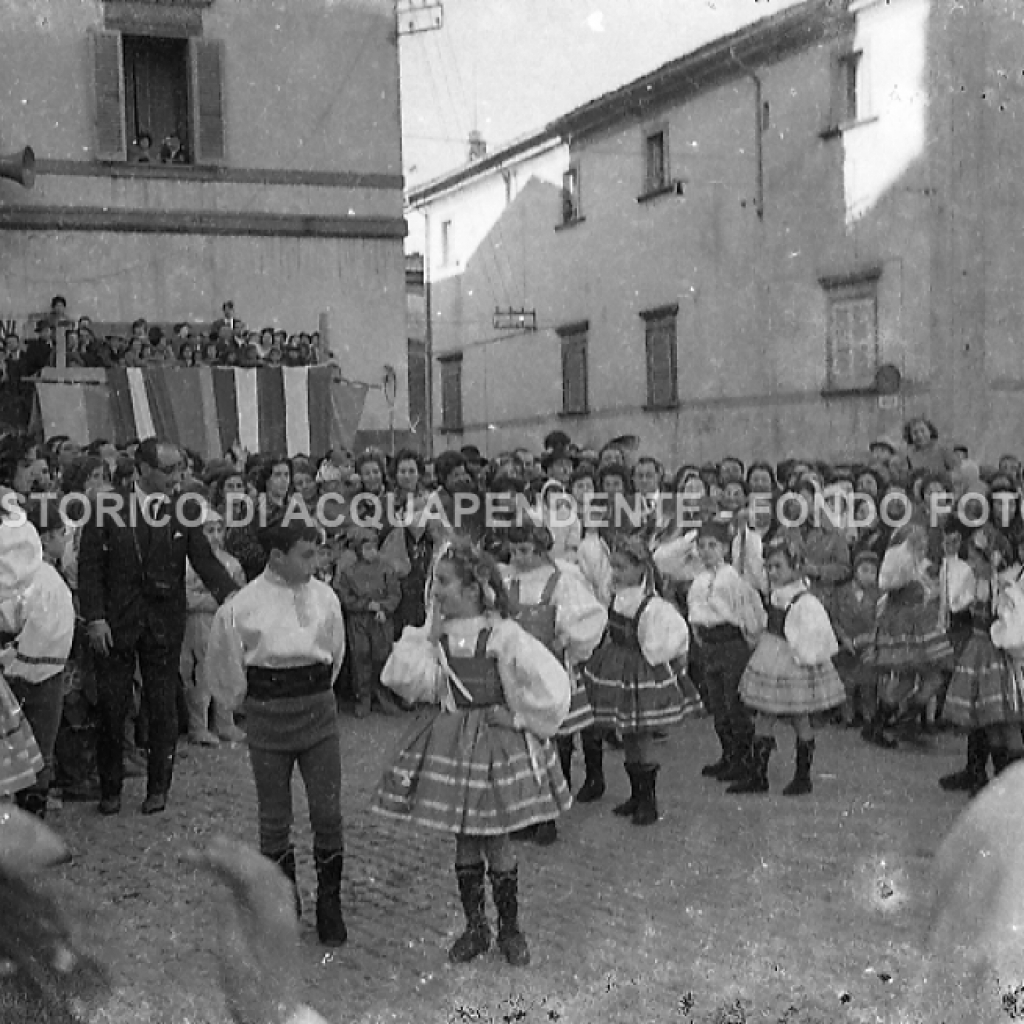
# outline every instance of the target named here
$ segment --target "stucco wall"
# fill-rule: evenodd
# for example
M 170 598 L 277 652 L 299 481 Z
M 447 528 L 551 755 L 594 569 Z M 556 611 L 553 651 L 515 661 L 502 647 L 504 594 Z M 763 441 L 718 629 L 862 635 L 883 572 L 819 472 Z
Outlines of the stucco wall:
M 32 144 L 42 171 L 32 192 L 0 180 L 0 212 L 23 209 L 257 216 L 287 214 L 391 225 L 392 234 L 401 229 L 402 210 L 398 56 L 393 4 L 386 0 L 216 0 L 203 12 L 203 38 L 222 40 L 227 177 L 249 174 L 257 180 L 219 181 L 185 167 L 178 178 L 117 176 L 96 161 L 90 29 L 104 26 L 103 4 L 92 0 L 51 0 L 6 5 L 0 52 L 0 152 Z M 0 308 L 22 311 L 44 307 L 54 292 L 67 295 L 72 311 L 101 321 L 214 319 L 224 298 L 233 298 L 244 321 L 253 328 L 276 322 L 289 331 L 316 330 L 320 313 L 330 313 L 333 346 L 348 377 L 378 385 L 386 362 L 399 370 L 398 427 L 407 425 L 404 262 L 401 237 L 310 237 L 273 226 L 264 234 L 155 234 L 108 230 L 101 221 L 88 230 L 11 230 L 0 225 Z M 386 428 L 389 419 L 380 392 L 370 392 L 361 430 Z M 342 175 L 310 184 L 308 174 Z M 284 172 L 266 182 L 258 179 L 263 171 Z

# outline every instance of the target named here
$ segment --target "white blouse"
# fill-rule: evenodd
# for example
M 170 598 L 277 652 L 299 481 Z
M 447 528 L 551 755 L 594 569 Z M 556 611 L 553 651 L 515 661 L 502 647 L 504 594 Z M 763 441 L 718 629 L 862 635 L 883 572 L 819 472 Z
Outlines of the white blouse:
M 237 706 L 247 692 L 246 669 L 252 667 L 284 669 L 316 664 L 332 666 L 332 679 L 336 679 L 343 661 L 346 644 L 344 619 L 338 599 L 330 587 L 315 578 L 300 586 L 291 586 L 268 569 L 221 605 L 214 618 L 207 652 L 207 674 L 214 692 L 213 696 L 230 708 Z
M 513 568 L 504 567 L 503 578 L 507 588 L 518 580 L 521 602 L 525 605 L 538 605 L 552 576 L 557 571 L 560 577 L 552 595 L 552 602 L 556 610 L 555 629 L 557 645 L 569 664 L 578 664 L 587 660 L 601 641 L 607 622 L 607 610 L 596 598 L 578 568 L 559 559 L 554 565 L 542 565 L 525 573 L 519 573 Z
M 506 702 L 513 715 L 513 726 L 545 740 L 553 736 L 568 713 L 571 699 L 571 684 L 566 671 L 546 647 L 513 622 L 494 615 L 446 620 L 444 627 L 452 651 L 472 656 L 481 630 L 491 628 L 486 650 L 496 660 Z M 457 712 L 452 688 L 457 675 L 448 664 L 440 644 L 432 642 L 427 627 L 407 627 L 396 644 L 382 673 L 381 682 L 405 700 L 413 702 L 438 702 L 448 712 Z
M 689 649 L 689 630 L 686 621 L 670 603 L 655 595 L 648 603 L 638 623 L 638 640 L 645 659 L 653 666 L 665 664 L 675 659 L 685 657 Z M 618 591 L 614 596 L 612 607 L 615 612 L 628 618 L 633 618 L 649 592 L 643 586 L 635 586 Z
M 598 601 L 606 607 L 610 604 L 612 597 L 612 571 L 608 546 L 599 534 L 593 532 L 586 535 L 580 543 L 576 553 L 576 563 Z
M 688 595 L 688 608 L 689 620 L 692 624 L 707 627 L 726 624 L 739 627 L 749 640 L 757 637 L 765 627 L 766 617 L 762 603 L 754 588 L 730 565 L 724 563 L 713 572 L 706 569 L 694 580 Z
M 784 627 L 785 638 L 792 650 L 794 658 L 798 665 L 809 667 L 826 663 L 838 652 L 839 646 L 827 612 L 819 599 L 810 592 L 806 581 L 801 579 L 771 592 L 770 601 L 773 607 L 781 609 L 789 608 Z

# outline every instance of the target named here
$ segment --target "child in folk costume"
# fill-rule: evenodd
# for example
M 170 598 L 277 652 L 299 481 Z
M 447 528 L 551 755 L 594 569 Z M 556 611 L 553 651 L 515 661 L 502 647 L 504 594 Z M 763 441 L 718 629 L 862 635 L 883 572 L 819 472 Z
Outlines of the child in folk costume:
M 688 620 L 695 639 L 693 658 L 722 751 L 718 761 L 702 768 L 702 776 L 733 782 L 746 777 L 751 754 L 754 729 L 750 713 L 739 698 L 739 685 L 751 654 L 751 649 L 764 627 L 765 612 L 758 594 L 725 559 L 730 540 L 728 523 L 713 518 L 704 522 L 699 529 L 698 550 L 704 567 L 694 580 L 688 592 Z
M 509 528 L 508 534 L 511 556 L 511 569 L 503 575 L 509 600 L 511 618 L 563 662 L 573 686 L 570 710 L 554 738 L 563 774 L 571 791 L 571 766 L 574 735 L 593 725 L 594 715 L 578 670 L 600 644 L 607 622 L 607 610 L 594 596 L 581 574 L 573 567 L 552 557 L 552 538 L 547 527 L 526 522 Z M 548 845 L 557 839 L 557 823 L 550 821 L 516 834 L 512 838 L 531 838 L 541 845 Z
M 597 726 L 617 728 L 622 735 L 625 751 L 625 767 L 631 783 L 631 798 L 613 809 L 617 815 L 630 817 L 634 825 L 649 825 L 657 821 L 656 779 L 659 766 L 651 760 L 652 732 L 678 722 L 685 716 L 682 695 L 671 663 L 686 656 L 689 646 L 689 632 L 685 620 L 671 604 L 656 594 L 656 571 L 644 538 L 619 532 L 610 536 L 613 595 L 608 614 L 609 641 L 597 650 L 583 671 Z
M 550 740 L 571 707 L 571 685 L 565 670 L 545 646 L 507 617 L 507 601 L 496 564 L 468 539 L 459 537 L 443 551 L 434 568 L 427 625 L 406 628 L 382 674 L 383 683 L 407 701 L 440 703 L 439 710 L 407 736 L 377 789 L 373 811 L 456 835 L 456 874 L 467 927 L 448 952 L 451 963 L 466 963 L 487 951 L 492 938 L 485 911 L 485 858 L 498 914 L 497 944 L 510 964 L 528 964 L 530 951 L 518 923 L 518 867 L 508 839 L 510 832 L 553 819 L 572 804 Z
M 5 678 L 0 674 L 0 799 L 24 792 L 36 783 L 37 777 L 44 767 L 44 761 L 31 729 Z
M 21 709 L 14 716 L 6 700 L 0 706 L 3 728 L 0 734 L 20 744 L 19 736 L 27 730 L 32 750 L 42 754 L 43 763 L 18 793 L 17 804 L 39 817 L 45 817 L 53 767 L 54 751 L 62 715 L 64 692 L 64 672 L 74 638 L 75 614 L 71 593 L 55 565 L 65 543 L 63 519 L 55 503 L 32 501 L 28 517 L 13 514 L 0 522 L 0 629 L 7 644 L 0 653 L 0 666 L 6 678 L 3 687 Z M 11 767 L 25 762 L 15 757 Z M 33 519 L 42 531 L 42 540 L 33 523 Z M 24 715 L 24 728 L 18 723 Z
M 297 762 L 306 789 L 317 879 L 316 926 L 321 944 L 340 947 L 348 938 L 339 898 L 344 860 L 342 813 L 340 806 L 341 772 L 337 711 L 332 688 L 345 654 L 345 625 L 338 599 L 329 586 L 314 578 L 319 538 L 318 529 L 298 517 L 284 517 L 260 529 L 258 536 L 269 557 L 264 571 L 220 608 L 213 621 L 207 651 L 207 667 L 215 697 L 229 710 L 245 701 L 249 753 L 256 787 L 260 852 L 278 865 L 294 886 L 297 913 L 301 914 L 294 848 L 290 842 L 293 822 L 291 779 Z
M 966 729 L 984 729 L 997 773 L 1024 756 L 1021 724 L 1024 720 L 1024 697 L 1021 668 L 1006 651 L 1024 648 L 1024 616 L 1021 612 L 1024 594 L 1015 580 L 1020 573 L 1014 569 L 1008 574 L 1003 572 L 1012 558 L 1010 544 L 994 526 L 987 524 L 972 535 L 968 542 L 967 560 L 973 572 L 975 583 L 974 599 L 971 606 L 973 632 L 957 662 L 945 704 L 944 715 L 953 724 Z M 982 764 L 975 789 L 981 789 Z
M 867 662 L 874 665 L 879 675 L 878 706 L 875 715 L 862 734 L 867 741 L 886 748 L 896 747 L 899 741 L 886 735 L 885 728 L 905 701 L 908 705 L 901 717 L 909 723 L 919 720 L 921 710 L 943 685 L 944 673 L 952 669 L 954 662 L 953 647 L 941 619 L 941 596 L 938 579 L 927 556 L 928 533 L 924 524 L 914 521 L 896 531 L 883 559 L 879 575 L 879 586 L 883 596 L 878 617 L 875 645 L 864 657 Z
M 861 551 L 854 557 L 854 578 L 834 591 L 831 609 L 831 619 L 840 649 L 834 661 L 848 696 L 844 705 L 844 721 L 847 727 L 862 726 L 873 717 L 877 700 L 876 674 L 873 666 L 864 663 L 864 654 L 874 642 L 875 623 L 879 594 L 877 582 L 879 557 L 872 551 Z
M 766 569 L 771 587 L 767 613 L 767 626 L 746 668 L 740 686 L 740 698 L 756 714 L 751 769 L 747 778 L 729 786 L 728 793 L 764 793 L 769 791 L 768 765 L 775 746 L 774 729 L 779 718 L 790 722 L 796 735 L 796 770 L 792 780 L 783 791 L 784 795 L 802 795 L 812 792 L 811 770 L 816 741 L 809 716 L 842 706 L 846 693 L 831 658 L 840 650 L 826 610 L 802 574 L 803 553 L 795 537 L 779 537 L 767 546 Z

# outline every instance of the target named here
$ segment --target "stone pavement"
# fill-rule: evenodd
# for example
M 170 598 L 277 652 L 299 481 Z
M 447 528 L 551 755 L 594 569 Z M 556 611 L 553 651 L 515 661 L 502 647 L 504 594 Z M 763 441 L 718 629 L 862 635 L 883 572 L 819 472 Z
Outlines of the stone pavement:
M 966 799 L 940 791 L 935 779 L 962 759 L 963 741 L 942 735 L 931 750 L 878 751 L 852 732 L 831 728 L 819 733 L 814 795 L 792 800 L 779 792 L 792 773 L 792 735 L 780 729 L 769 796 L 727 797 L 721 784 L 699 777 L 700 766 L 718 754 L 709 720 L 688 721 L 659 746 L 662 822 L 642 830 L 610 814 L 629 789 L 620 753 L 606 752 L 609 793 L 597 804 L 575 807 L 562 820 L 560 842 L 547 849 L 520 845 L 521 916 L 534 958 L 530 968 L 514 971 L 494 952 L 466 968 L 447 965 L 446 949 L 463 925 L 453 871 L 454 839 L 387 822 L 369 813 L 368 803 L 388 754 L 411 723 L 374 716 L 361 722 L 342 717 L 346 867 L 343 901 L 351 938 L 346 948 L 330 953 L 317 945 L 310 918 L 314 878 L 302 786 L 295 781 L 300 877 L 307 904 L 303 933 L 307 998 L 332 1021 L 443 1024 L 450 1022 L 744 1024 L 749 1021 L 828 1022 L 887 1020 L 906 998 L 927 916 L 929 859 Z M 114 820 L 97 817 L 94 805 L 66 805 L 51 816 L 77 856 L 54 884 L 69 902 L 91 907 L 90 928 L 115 970 L 120 990 L 102 1018 L 134 1024 L 223 1021 L 215 980 L 216 911 L 206 884 L 180 862 L 183 850 L 217 832 L 254 841 L 255 799 L 245 748 L 188 749 L 179 765 L 169 811 L 151 818 L 138 815 L 144 783 L 128 781 L 124 813 Z

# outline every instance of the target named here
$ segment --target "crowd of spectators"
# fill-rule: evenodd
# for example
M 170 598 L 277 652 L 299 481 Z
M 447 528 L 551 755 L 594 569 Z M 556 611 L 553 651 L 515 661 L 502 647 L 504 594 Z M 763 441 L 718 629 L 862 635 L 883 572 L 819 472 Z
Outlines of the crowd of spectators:
M 54 296 L 49 314 L 36 319 L 33 336 L 27 339 L 8 329 L 0 353 L 0 377 L 9 390 L 20 391 L 22 381 L 57 363 L 58 337 L 64 340 L 66 366 L 95 368 L 163 366 L 298 367 L 332 362 L 332 353 L 322 347 L 319 331 L 290 333 L 276 326 L 251 329 L 234 315 L 234 303 L 224 302 L 221 317 L 206 326 L 180 322 L 170 327 L 152 325 L 144 318 L 135 319 L 128 333 L 111 333 L 95 328 L 91 317 L 69 318 L 66 300 L 61 296 Z

